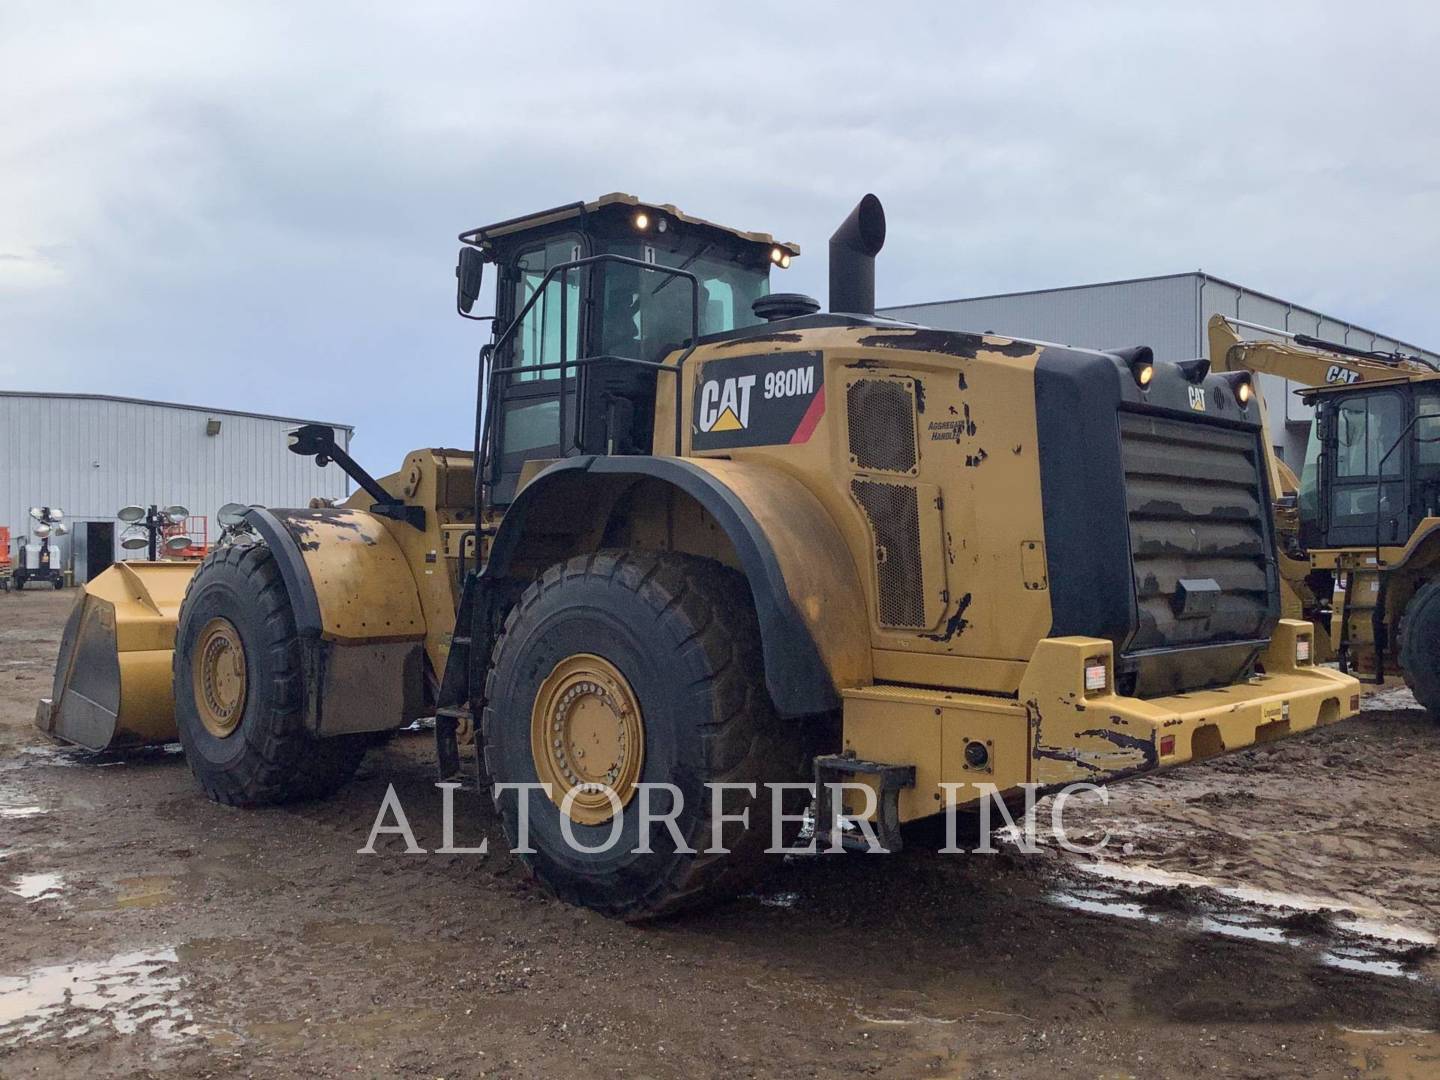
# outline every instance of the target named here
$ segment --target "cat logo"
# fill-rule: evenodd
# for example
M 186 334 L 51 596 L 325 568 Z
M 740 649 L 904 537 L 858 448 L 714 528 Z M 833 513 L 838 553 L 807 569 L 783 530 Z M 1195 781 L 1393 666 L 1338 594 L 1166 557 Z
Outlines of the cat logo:
M 749 427 L 751 395 L 758 376 L 751 374 L 717 380 L 706 381 L 701 388 L 698 416 L 698 427 L 703 432 L 719 432 L 743 430 Z
M 1196 411 L 1206 411 L 1206 389 L 1202 386 L 1193 386 L 1188 388 L 1189 406 Z
M 743 447 L 782 445 L 807 442 L 824 416 L 823 357 L 818 351 L 719 357 L 705 361 L 697 380 L 692 409 L 691 447 L 698 451 L 727 450 Z
M 1360 372 L 1349 370 L 1339 365 L 1332 365 L 1327 371 L 1325 378 L 1326 384 L 1350 384 L 1360 381 Z

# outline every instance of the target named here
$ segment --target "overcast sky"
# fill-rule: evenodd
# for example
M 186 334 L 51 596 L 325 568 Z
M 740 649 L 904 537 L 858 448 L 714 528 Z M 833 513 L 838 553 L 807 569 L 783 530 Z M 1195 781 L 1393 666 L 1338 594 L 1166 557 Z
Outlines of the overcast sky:
M 739 227 L 770 231 L 805 248 L 779 287 L 824 297 L 825 239 L 861 194 L 874 190 L 886 203 L 890 235 L 877 272 L 879 302 L 896 304 L 1202 268 L 1431 348 L 1440 347 L 1440 63 L 1440 13 L 1425 3 L 850 4 L 608 4 L 351 3 L 102 3 L 7 0 L 0 7 L 0 387 L 132 395 L 354 423 L 359 459 L 383 473 L 415 445 L 470 445 L 478 329 L 453 315 L 455 237 L 463 228 L 618 189 Z

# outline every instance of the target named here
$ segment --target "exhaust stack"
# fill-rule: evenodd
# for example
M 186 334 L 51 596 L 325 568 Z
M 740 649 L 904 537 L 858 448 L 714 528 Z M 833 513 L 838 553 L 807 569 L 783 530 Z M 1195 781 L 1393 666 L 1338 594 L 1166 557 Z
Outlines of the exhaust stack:
M 880 200 L 873 194 L 866 194 L 832 236 L 829 245 L 829 311 L 873 316 L 875 307 L 874 259 L 883 246 L 886 230 L 884 210 Z

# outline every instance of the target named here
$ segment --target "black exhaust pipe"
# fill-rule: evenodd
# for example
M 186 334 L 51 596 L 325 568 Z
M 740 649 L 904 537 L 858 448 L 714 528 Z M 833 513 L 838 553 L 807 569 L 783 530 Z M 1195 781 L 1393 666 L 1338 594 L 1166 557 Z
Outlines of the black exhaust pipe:
M 883 246 L 886 232 L 885 214 L 880 200 L 873 194 L 866 194 L 832 236 L 829 245 L 829 311 L 870 316 L 875 313 L 874 259 Z

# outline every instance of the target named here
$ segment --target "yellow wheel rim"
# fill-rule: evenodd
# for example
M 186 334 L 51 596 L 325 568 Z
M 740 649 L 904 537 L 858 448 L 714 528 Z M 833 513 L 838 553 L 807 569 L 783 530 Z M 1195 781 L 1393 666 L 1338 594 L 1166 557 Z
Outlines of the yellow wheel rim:
M 224 739 L 236 730 L 243 715 L 246 698 L 247 682 L 245 651 L 237 630 L 228 619 L 217 617 L 208 622 L 202 629 L 193 654 L 192 667 L 193 684 L 198 713 L 203 726 L 215 737 Z
M 531 727 L 532 755 L 539 780 L 550 785 L 551 800 L 562 808 L 570 795 L 569 815 L 577 824 L 598 825 L 610 821 L 617 807 L 628 806 L 642 771 L 644 754 L 644 725 L 635 693 L 619 670 L 604 658 L 590 654 L 575 654 L 559 662 L 540 686 L 532 708 Z

